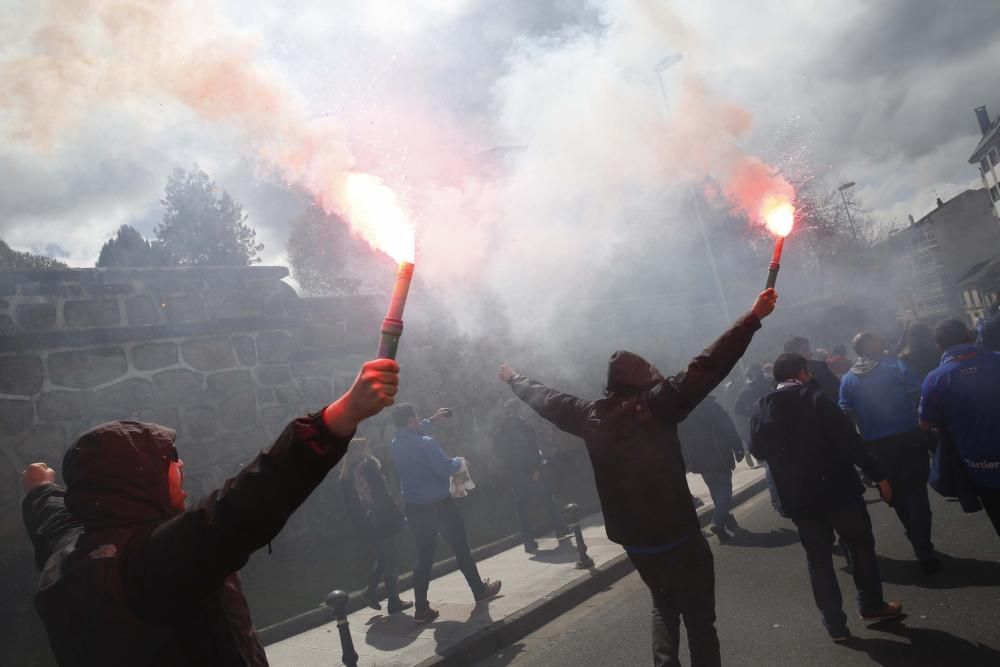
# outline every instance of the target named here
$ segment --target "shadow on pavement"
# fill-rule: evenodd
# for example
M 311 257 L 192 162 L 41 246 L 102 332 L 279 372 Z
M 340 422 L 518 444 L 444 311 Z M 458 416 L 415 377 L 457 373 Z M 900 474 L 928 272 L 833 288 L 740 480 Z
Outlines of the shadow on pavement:
M 477 630 L 486 627 L 494 623 L 488 601 L 477 604 L 473 609 L 465 621 L 446 620 L 442 621 L 437 621 L 431 624 L 434 630 L 434 638 L 436 642 L 435 653 L 440 656 L 450 647 L 470 633 L 470 623 L 475 623 Z M 503 598 L 502 594 L 492 600 Z
M 417 624 L 410 613 L 399 613 L 391 615 L 377 615 L 368 620 L 365 638 L 366 644 L 381 651 L 390 652 L 399 650 L 413 643 L 416 639 L 422 626 Z
M 901 560 L 879 556 L 878 565 L 883 582 L 904 585 L 909 585 L 932 589 L 950 589 L 955 588 L 1000 586 L 1000 562 L 955 557 L 944 554 L 938 554 L 944 566 L 944 570 L 936 575 L 924 576 L 915 560 Z
M 890 634 L 908 641 L 904 642 L 878 638 L 872 639 L 853 637 L 843 645 L 848 648 L 866 653 L 879 665 L 895 667 L 957 665 L 964 667 L 982 667 L 1000 665 L 1000 652 L 988 646 L 968 641 L 941 630 L 908 627 L 904 624 L 895 622 L 873 624 L 870 629 Z
M 797 531 L 786 528 L 782 528 L 764 533 L 758 533 L 740 529 L 734 533 L 732 539 L 722 544 L 727 546 L 773 548 L 788 546 L 799 543 L 799 536 Z
M 574 545 L 568 541 L 561 541 L 557 547 L 553 549 L 539 550 L 530 555 L 530 560 L 553 564 L 575 563 L 578 557 L 576 549 Z

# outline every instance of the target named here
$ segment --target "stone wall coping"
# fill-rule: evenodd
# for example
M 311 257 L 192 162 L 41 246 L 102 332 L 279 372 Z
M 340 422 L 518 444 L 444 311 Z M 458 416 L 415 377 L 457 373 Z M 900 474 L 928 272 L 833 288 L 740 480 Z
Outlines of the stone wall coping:
M 240 277 L 249 280 L 281 280 L 289 275 L 289 269 L 284 266 L 189 266 L 151 267 L 70 268 L 40 269 L 12 269 L 0 270 L 0 285 L 4 286 L 27 282 L 58 283 L 62 282 L 86 284 L 120 280 L 141 280 L 200 279 L 211 280 L 226 276 Z

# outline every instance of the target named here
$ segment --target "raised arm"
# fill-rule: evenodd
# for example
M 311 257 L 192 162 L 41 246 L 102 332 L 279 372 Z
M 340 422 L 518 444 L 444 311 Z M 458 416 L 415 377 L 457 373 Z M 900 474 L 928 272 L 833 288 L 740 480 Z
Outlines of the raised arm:
M 562 393 L 535 381 L 530 380 L 527 376 L 518 374 L 504 363 L 500 370 L 500 379 L 508 384 L 516 396 L 526 403 L 542 417 L 546 419 L 565 432 L 582 437 L 593 402 L 584 400 L 569 394 Z
M 62 487 L 54 483 L 55 472 L 44 463 L 34 463 L 22 475 L 22 485 L 26 493 L 22 503 L 22 517 L 26 529 L 34 547 L 36 567 L 41 570 L 51 555 L 74 541 L 82 531 L 82 525 L 74 520 L 64 505 L 65 491 Z
M 754 333 L 761 328 L 761 320 L 773 311 L 777 297 L 773 289 L 769 288 L 759 295 L 750 313 L 741 318 L 708 348 L 692 360 L 686 370 L 650 390 L 650 409 L 663 419 L 676 422 L 683 420 L 730 372 L 745 352 L 751 341 Z
M 323 480 L 331 468 L 341 459 L 358 424 L 393 403 L 398 385 L 398 365 L 389 359 L 364 364 L 353 386 L 346 394 L 321 412 L 297 419 L 287 426 L 272 446 L 260 454 L 237 475 L 192 508 L 158 526 L 146 539 L 130 545 L 128 586 L 149 613 L 162 613 L 177 604 L 184 605 L 221 585 L 227 576 L 244 566 L 252 552 L 269 543 L 280 531 L 289 517 Z

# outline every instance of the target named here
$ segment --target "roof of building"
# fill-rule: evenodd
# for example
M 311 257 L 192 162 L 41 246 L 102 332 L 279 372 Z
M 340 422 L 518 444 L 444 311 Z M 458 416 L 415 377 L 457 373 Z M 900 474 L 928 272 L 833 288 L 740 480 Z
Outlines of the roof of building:
M 1000 257 L 981 262 L 974 265 L 956 281 L 955 285 L 960 287 L 977 283 L 988 274 L 995 269 L 1000 268 Z
M 982 137 L 969 159 L 969 164 L 975 164 L 982 160 L 989 148 L 1000 141 L 1000 115 L 993 120 L 989 129 Z
M 917 226 L 929 222 L 941 211 L 951 206 L 959 200 L 969 196 L 981 196 L 983 192 L 983 188 L 969 188 L 948 200 L 943 202 L 938 198 L 939 203 L 937 207 L 920 218 L 911 226 Z

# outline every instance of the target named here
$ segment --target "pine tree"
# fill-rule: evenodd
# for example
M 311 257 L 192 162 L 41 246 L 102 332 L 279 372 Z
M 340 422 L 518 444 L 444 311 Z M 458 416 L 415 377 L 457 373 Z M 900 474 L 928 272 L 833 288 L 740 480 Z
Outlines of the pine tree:
M 138 267 L 163 266 L 170 263 L 170 259 L 162 245 L 158 242 L 151 242 L 146 239 L 134 228 L 124 223 L 117 231 L 116 235 L 107 241 L 102 247 L 96 266 L 101 267 Z

